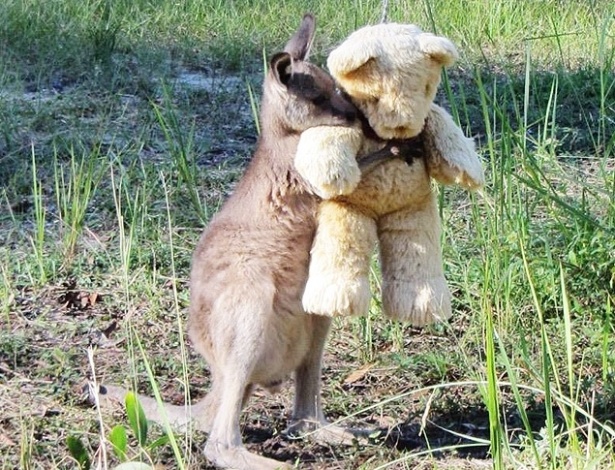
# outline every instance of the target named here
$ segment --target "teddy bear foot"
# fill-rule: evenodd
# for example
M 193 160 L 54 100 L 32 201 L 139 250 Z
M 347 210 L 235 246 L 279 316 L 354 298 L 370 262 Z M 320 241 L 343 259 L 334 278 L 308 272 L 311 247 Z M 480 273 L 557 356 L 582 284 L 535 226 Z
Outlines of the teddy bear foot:
M 383 314 L 392 319 L 409 323 L 415 326 L 424 326 L 448 319 L 451 315 L 451 295 L 444 279 L 435 279 L 429 282 L 424 282 L 390 281 L 383 284 Z
M 310 274 L 302 300 L 304 310 L 308 313 L 327 316 L 362 316 L 368 313 L 371 299 L 371 295 L 368 278 L 342 278 L 336 275 L 326 276 L 319 276 Z

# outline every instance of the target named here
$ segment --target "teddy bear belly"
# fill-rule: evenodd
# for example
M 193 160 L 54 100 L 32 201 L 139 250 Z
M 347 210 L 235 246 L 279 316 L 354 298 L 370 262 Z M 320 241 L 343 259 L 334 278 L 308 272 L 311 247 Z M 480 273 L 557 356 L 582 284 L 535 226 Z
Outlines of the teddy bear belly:
M 421 159 L 415 159 L 411 165 L 400 159 L 396 159 L 380 165 L 363 177 L 359 184 L 353 193 L 336 198 L 337 201 L 348 203 L 371 217 L 376 217 L 397 211 L 403 208 L 423 207 L 427 199 L 431 197 L 431 182 L 424 163 Z

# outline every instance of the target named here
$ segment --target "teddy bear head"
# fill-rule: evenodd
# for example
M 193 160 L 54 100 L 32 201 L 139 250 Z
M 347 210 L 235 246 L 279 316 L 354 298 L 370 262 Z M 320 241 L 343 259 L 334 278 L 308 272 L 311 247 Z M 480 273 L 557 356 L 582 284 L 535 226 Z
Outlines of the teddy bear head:
M 331 73 L 365 115 L 377 135 L 383 139 L 406 139 L 418 135 L 422 130 L 440 81 L 442 69 L 454 63 L 458 56 L 456 48 L 450 40 L 423 31 L 415 25 L 386 23 L 361 28 L 352 34 L 328 56 L 327 64 Z

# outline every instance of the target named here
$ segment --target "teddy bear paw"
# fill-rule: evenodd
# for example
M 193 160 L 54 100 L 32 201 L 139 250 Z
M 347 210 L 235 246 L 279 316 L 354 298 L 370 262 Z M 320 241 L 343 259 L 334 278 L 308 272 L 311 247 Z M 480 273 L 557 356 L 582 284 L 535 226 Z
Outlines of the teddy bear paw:
M 304 310 L 308 313 L 327 316 L 362 316 L 368 313 L 371 297 L 368 278 L 342 278 L 337 275 L 333 276 L 310 276 L 307 283 L 302 300 Z
M 316 193 L 323 199 L 330 199 L 338 196 L 352 193 L 360 181 L 361 175 L 358 165 L 352 165 L 345 169 L 332 167 L 327 168 L 327 171 L 315 168 L 308 168 L 304 169 L 306 180 L 310 182 Z
M 295 157 L 295 167 L 299 173 L 313 188 L 315 193 L 325 199 L 352 193 L 359 183 L 361 176 L 361 171 L 356 160 L 356 155 L 360 148 L 363 139 L 361 130 L 350 127 L 328 126 L 316 126 L 303 132 L 300 139 Z
M 448 319 L 451 315 L 451 294 L 444 279 L 438 278 L 418 283 L 401 281 L 383 282 L 383 313 L 389 318 L 409 323 L 415 326 L 424 326 Z

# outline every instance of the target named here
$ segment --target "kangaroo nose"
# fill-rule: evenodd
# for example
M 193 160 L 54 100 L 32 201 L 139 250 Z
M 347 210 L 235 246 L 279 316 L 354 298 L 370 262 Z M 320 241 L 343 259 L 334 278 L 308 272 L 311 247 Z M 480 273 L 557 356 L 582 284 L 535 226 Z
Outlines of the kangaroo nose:
M 351 101 L 349 96 L 341 89 L 336 87 L 335 92 L 335 97 L 338 102 L 338 106 L 340 110 L 343 110 L 342 115 L 346 120 L 350 122 L 355 120 L 358 115 L 358 111 L 354 104 Z
M 350 122 L 354 121 L 357 117 L 357 113 L 355 109 L 351 109 L 344 113 L 344 118 L 349 122 Z
M 340 103 L 339 109 L 341 112 L 340 114 L 348 121 L 354 121 L 358 115 L 358 111 L 356 107 L 350 102 L 345 100 Z

